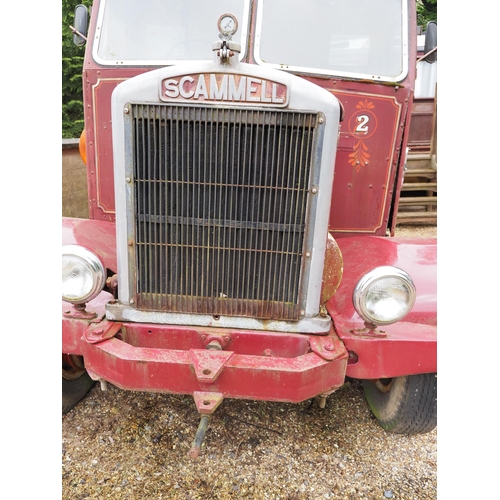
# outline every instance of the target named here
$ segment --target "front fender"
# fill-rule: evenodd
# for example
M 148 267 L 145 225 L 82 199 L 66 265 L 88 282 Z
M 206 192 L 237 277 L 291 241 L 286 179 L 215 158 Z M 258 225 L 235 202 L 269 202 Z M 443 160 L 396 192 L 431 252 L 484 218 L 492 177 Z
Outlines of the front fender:
M 342 281 L 335 295 L 327 302 L 326 307 L 333 321 L 337 333 L 350 353 L 351 360 L 347 370 L 347 375 L 354 378 L 368 379 L 385 378 L 437 371 L 437 242 L 435 238 L 425 239 L 389 238 L 370 236 L 337 237 L 337 242 L 342 253 L 344 265 Z M 353 291 L 357 283 L 362 276 L 377 266 L 391 265 L 402 269 L 409 273 L 415 284 L 417 292 L 416 302 L 412 310 L 402 321 L 378 329 L 374 332 L 364 331 L 364 322 L 354 309 L 352 298 Z
M 100 257 L 105 267 L 113 273 L 117 273 L 116 236 L 116 228 L 115 223 L 104 221 L 62 217 L 62 244 L 67 245 L 71 244 L 83 246 Z

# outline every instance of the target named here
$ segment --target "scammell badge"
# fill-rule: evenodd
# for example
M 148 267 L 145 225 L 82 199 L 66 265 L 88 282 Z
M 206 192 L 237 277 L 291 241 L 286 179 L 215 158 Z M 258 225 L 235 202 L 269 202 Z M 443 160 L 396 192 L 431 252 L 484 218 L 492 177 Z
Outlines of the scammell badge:
M 238 28 L 238 23 L 236 18 L 233 14 L 225 13 L 220 16 L 218 22 L 218 28 L 222 38 L 230 39 L 236 32 Z

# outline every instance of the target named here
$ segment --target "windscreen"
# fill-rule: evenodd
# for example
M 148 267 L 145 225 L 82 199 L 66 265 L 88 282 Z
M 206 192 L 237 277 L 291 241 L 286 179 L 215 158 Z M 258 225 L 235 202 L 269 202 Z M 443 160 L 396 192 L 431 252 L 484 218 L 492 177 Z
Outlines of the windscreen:
M 98 62 L 116 64 L 150 63 L 194 59 L 212 59 L 212 43 L 218 40 L 217 21 L 221 15 L 228 12 L 235 15 L 240 25 L 234 39 L 236 43 L 241 43 L 244 6 L 245 0 L 104 0 L 98 23 L 94 55 Z
M 328 74 L 349 75 L 392 80 L 405 75 L 404 58 L 407 49 L 404 1 L 397 0 L 264 0 L 259 11 L 259 23 L 260 27 L 256 55 L 260 63 L 276 65 L 284 68 L 323 72 Z

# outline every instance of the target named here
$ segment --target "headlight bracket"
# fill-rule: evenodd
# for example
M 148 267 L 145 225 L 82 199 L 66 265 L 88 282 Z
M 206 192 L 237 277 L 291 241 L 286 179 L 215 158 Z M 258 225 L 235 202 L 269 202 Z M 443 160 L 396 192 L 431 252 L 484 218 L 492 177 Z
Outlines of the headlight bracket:
M 86 309 L 86 304 L 71 304 L 71 308 L 69 308 L 63 311 L 63 316 L 66 318 L 76 319 L 91 320 L 97 318 L 97 313 L 88 311 Z
M 386 332 L 382 330 L 377 330 L 377 325 L 372 325 L 365 321 L 365 328 L 359 329 L 353 329 L 349 331 L 351 334 L 359 336 L 367 336 L 377 338 L 383 338 L 387 336 Z

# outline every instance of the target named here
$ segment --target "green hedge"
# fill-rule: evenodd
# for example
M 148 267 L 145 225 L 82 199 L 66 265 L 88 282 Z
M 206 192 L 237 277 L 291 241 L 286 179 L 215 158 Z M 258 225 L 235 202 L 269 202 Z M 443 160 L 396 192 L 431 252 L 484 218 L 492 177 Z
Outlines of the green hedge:
M 417 12 L 417 25 L 421 26 L 425 30 L 426 25 L 430 21 L 437 21 L 437 0 L 416 0 Z
M 82 78 L 82 72 L 85 47 L 78 47 L 73 44 L 73 35 L 69 25 L 74 26 L 74 10 L 77 4 L 82 4 L 88 7 L 92 4 L 92 0 L 62 0 L 62 138 L 78 138 L 84 128 L 83 111 Z

